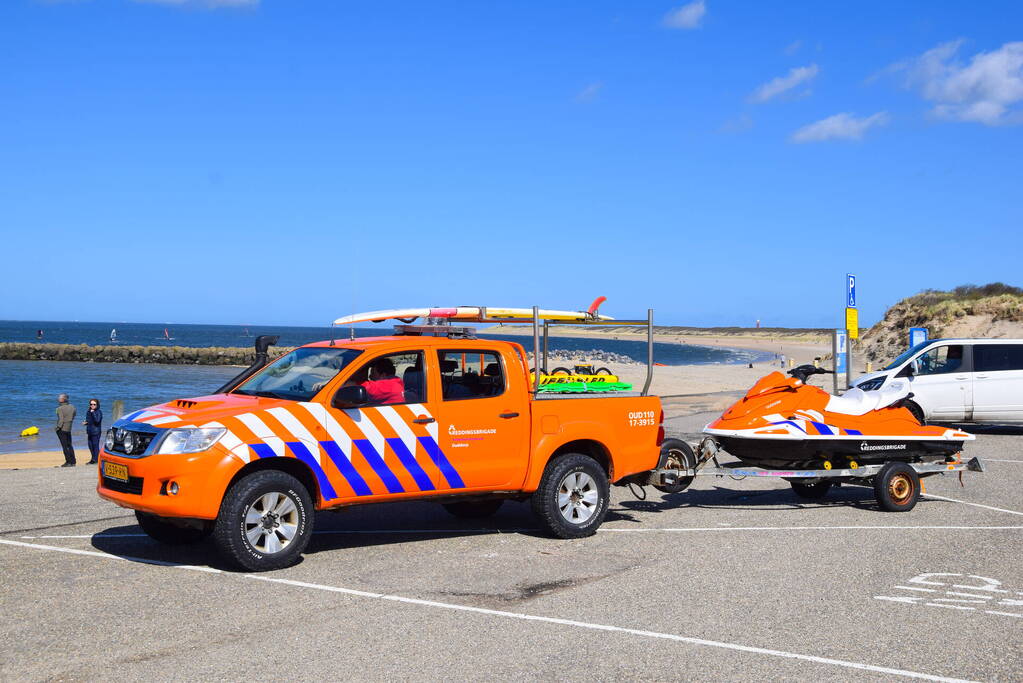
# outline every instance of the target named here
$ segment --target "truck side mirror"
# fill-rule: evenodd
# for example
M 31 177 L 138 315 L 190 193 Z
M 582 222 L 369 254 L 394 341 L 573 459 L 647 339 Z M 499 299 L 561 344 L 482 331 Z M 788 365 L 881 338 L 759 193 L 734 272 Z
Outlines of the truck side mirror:
M 365 387 L 360 385 L 353 385 L 349 386 L 344 386 L 337 390 L 331 401 L 331 407 L 338 409 L 355 408 L 367 404 L 369 401 L 368 394 Z

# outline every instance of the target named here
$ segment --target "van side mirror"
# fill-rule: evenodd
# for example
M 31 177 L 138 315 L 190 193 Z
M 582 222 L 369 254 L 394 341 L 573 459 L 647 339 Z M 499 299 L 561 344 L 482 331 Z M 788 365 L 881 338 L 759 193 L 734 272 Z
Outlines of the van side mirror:
M 914 370 L 914 366 L 912 362 L 907 364 L 904 368 L 897 373 L 896 377 L 901 378 L 912 378 L 915 374 Z
M 331 407 L 338 409 L 342 409 L 353 408 L 365 405 L 369 402 L 368 394 L 365 387 L 360 385 L 352 385 L 350 386 L 344 386 L 337 390 L 331 401 Z

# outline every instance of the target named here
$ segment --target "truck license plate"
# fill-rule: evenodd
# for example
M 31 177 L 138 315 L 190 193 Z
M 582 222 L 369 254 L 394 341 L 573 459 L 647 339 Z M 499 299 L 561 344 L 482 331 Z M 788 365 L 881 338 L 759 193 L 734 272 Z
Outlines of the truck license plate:
M 128 470 L 127 466 L 120 464 L 107 461 L 104 461 L 104 476 L 127 483 L 129 479 Z

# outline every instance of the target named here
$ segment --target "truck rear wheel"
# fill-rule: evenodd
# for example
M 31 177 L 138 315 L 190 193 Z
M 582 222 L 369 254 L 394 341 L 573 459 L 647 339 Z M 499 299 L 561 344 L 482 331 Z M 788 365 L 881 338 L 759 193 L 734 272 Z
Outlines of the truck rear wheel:
M 548 463 L 539 486 L 532 499 L 533 509 L 544 528 L 557 538 L 580 538 L 594 534 L 608 513 L 610 486 L 606 472 L 595 460 L 583 454 L 568 454 L 557 458 Z
M 287 473 L 275 470 L 262 470 L 243 477 L 226 492 L 215 526 L 214 535 L 218 548 L 227 561 L 245 570 L 258 572 L 284 568 L 294 563 L 309 543 L 313 526 L 313 505 L 309 493 L 299 481 Z
M 201 527 L 195 527 L 176 524 L 168 519 L 148 513 L 136 511 L 135 515 L 139 525 L 148 536 L 161 543 L 169 545 L 182 545 L 196 543 L 204 539 L 211 533 L 212 529 L 210 525 L 205 525 Z

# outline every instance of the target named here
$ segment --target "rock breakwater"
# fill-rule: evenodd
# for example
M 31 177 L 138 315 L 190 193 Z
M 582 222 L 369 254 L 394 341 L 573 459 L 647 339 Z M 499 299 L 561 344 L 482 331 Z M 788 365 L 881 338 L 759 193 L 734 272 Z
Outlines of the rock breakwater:
M 241 347 L 189 347 L 173 346 L 101 345 L 97 346 L 62 344 L 16 343 L 0 343 L 0 360 L 78 361 L 83 362 L 173 364 L 188 365 L 250 365 L 255 359 L 254 349 Z M 271 357 L 275 358 L 293 349 L 272 347 L 270 351 Z

